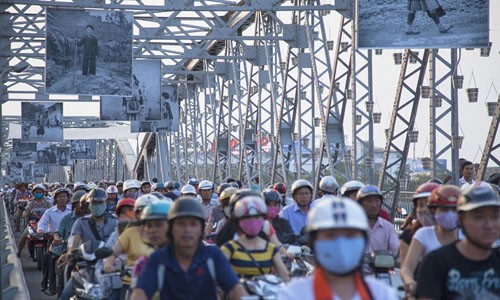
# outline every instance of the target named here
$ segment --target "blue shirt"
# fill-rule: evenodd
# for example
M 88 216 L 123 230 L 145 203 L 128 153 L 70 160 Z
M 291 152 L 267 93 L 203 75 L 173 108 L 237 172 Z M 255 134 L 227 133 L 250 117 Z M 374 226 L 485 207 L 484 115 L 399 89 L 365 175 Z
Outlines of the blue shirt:
M 293 204 L 285 207 L 280 211 L 279 216 L 284 219 L 288 220 L 296 236 L 297 235 L 301 235 L 301 231 L 304 226 L 305 226 L 306 222 L 306 216 L 307 215 L 302 212 L 297 204 Z
M 164 283 L 160 293 L 160 299 L 165 300 L 171 299 L 194 300 L 202 299 L 205 300 L 217 300 L 216 289 L 213 282 L 212 276 L 207 266 L 207 261 L 209 258 L 213 259 L 217 283 L 225 292 L 230 292 L 240 281 L 231 267 L 229 262 L 218 247 L 200 245 L 194 256 L 187 273 L 182 270 L 175 256 L 172 245 L 169 246 L 159 249 L 152 253 L 147 262 L 138 279 L 137 288 L 144 290 L 149 300 L 159 288 L 158 279 L 158 266 L 163 265 L 165 269 L 163 279 Z

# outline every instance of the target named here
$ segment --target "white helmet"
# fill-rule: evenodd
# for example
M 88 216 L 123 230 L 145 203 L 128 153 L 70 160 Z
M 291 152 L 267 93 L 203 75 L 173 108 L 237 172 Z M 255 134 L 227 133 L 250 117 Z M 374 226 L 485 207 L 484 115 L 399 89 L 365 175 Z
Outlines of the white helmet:
M 341 199 L 326 199 L 311 209 L 307 216 L 306 225 L 306 231 L 311 232 L 321 230 L 341 228 L 357 229 L 367 233 L 369 227 L 366 215 L 362 207 L 358 203 L 347 198 L 343 198 Z
M 95 183 L 91 182 L 87 185 L 89 189 L 95 189 L 99 187 L 95 184 Z
M 118 190 L 116 186 L 112 185 L 111 185 L 106 189 L 106 193 L 109 194 L 114 194 L 112 193 L 118 194 Z
M 463 184 L 461 187 L 462 192 L 464 193 L 467 191 L 468 191 L 473 188 L 484 187 L 486 187 L 492 190 L 492 186 L 488 183 L 484 181 L 476 181 L 472 183 L 473 184 L 467 183 Z
M 201 190 L 213 189 L 213 183 L 207 180 L 202 180 L 199 184 L 198 189 Z
M 298 180 L 297 180 L 293 183 L 291 189 L 293 195 L 299 188 L 305 187 L 308 187 L 311 191 L 311 192 L 313 191 L 313 187 L 309 181 L 304 179 L 300 179 Z
M 345 196 L 345 194 L 351 191 L 357 191 L 365 186 L 364 185 L 362 182 L 355 180 L 354 180 L 346 182 L 344 185 L 343 184 L 340 190 L 340 195 Z
M 123 191 L 125 191 L 129 189 L 134 188 L 139 190 L 141 186 L 141 183 L 137 180 L 132 179 L 130 180 L 126 180 L 123 185 Z
M 46 191 L 46 189 L 44 185 L 42 184 L 36 184 L 32 189 L 32 191 L 37 190 L 37 189 L 40 190 L 45 193 Z
M 326 192 L 333 193 L 331 194 L 336 193 L 339 187 L 339 185 L 337 181 L 334 177 L 330 176 L 326 176 L 322 178 L 319 184 L 319 189 Z
M 195 190 L 194 186 L 193 186 L 189 184 L 186 185 L 182 188 L 181 193 L 183 195 L 190 194 L 194 194 L 194 195 L 196 194 L 196 190 Z
M 142 209 L 153 202 L 154 201 L 160 201 L 160 199 L 154 195 L 150 194 L 146 194 L 141 196 L 135 200 L 134 211 L 139 210 L 137 209 Z

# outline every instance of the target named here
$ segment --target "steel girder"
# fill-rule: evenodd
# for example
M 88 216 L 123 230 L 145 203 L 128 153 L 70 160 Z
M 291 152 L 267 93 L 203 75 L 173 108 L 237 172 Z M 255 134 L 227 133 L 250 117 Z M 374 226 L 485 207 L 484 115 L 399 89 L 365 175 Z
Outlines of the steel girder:
M 372 72 L 372 50 L 365 51 L 355 50 L 354 57 L 352 61 L 352 78 L 351 82 L 352 86 L 352 134 L 353 138 L 352 149 L 352 157 L 353 161 L 352 170 L 352 178 L 362 179 L 363 182 L 373 184 L 374 166 L 374 152 L 373 129 L 373 96 L 372 85 L 373 81 Z M 371 109 L 367 108 L 371 103 Z M 357 148 L 361 145 L 361 149 Z
M 320 119 L 321 137 L 316 175 L 318 179 L 323 176 L 328 174 L 340 176 L 346 179 L 350 179 L 350 165 L 349 160 L 345 159 L 346 154 L 343 125 L 347 101 L 347 91 L 350 87 L 352 66 L 351 68 L 353 41 L 353 20 L 341 16 L 339 27 L 340 28 L 337 39 L 337 43 L 334 47 L 335 51 L 333 62 L 328 94 L 322 103 L 320 111 Z M 344 170 L 338 168 L 342 163 Z M 317 186 L 315 186 L 315 195 Z
M 395 209 L 398 203 L 401 188 L 400 181 L 403 177 L 405 171 L 410 142 L 408 132 L 413 130 L 418 108 L 420 96 L 420 91 L 424 78 L 429 57 L 430 50 L 426 49 L 421 55 L 406 48 L 403 57 L 399 80 L 389 127 L 387 134 L 387 139 L 381 171 L 379 178 L 378 185 L 385 195 L 392 193 L 393 202 L 390 208 L 391 219 L 393 219 L 395 214 Z M 416 59 L 416 64 L 413 66 L 408 63 L 411 55 Z M 397 156 L 391 163 L 389 155 L 396 153 Z M 395 176 L 393 173 L 393 168 L 397 168 Z
M 500 161 L 498 157 L 498 149 L 500 148 L 500 144 L 497 138 L 497 134 L 500 118 L 500 96 L 498 99 L 494 114 L 491 122 L 487 138 L 484 149 L 482 155 L 477 176 L 478 180 L 484 180 L 485 176 L 485 172 L 487 167 L 490 160 L 500 166 Z
M 451 176 L 449 183 L 458 184 L 459 168 L 459 143 L 461 143 L 458 131 L 458 97 L 457 88 L 454 84 L 454 78 L 457 74 L 458 68 L 457 49 L 450 49 L 450 59 L 445 58 L 441 51 L 434 49 L 430 52 L 429 61 L 429 82 L 431 94 L 430 111 L 430 142 L 431 176 L 436 177 L 443 175 Z M 451 169 L 439 162 L 439 158 L 447 158 L 451 163 Z M 436 105 L 439 97 L 442 103 L 440 109 Z

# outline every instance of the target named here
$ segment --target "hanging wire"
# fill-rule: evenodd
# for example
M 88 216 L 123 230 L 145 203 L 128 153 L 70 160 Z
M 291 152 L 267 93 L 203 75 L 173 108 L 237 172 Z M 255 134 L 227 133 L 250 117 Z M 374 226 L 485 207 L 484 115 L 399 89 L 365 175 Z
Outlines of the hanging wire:
M 478 153 L 482 156 L 483 151 L 480 145 L 478 145 L 478 150 L 477 150 L 475 155 L 472 161 L 476 161 L 476 159 L 478 155 Z
M 477 88 L 477 85 L 474 74 L 474 72 L 472 69 L 471 74 L 471 78 L 469 80 L 468 88 L 470 88 L 471 82 L 474 81 L 474 88 Z
M 421 157 L 423 158 L 426 152 L 427 147 L 428 148 L 430 149 L 430 146 L 428 136 L 426 139 L 422 153 L 422 156 Z
M 489 88 L 485 98 L 485 103 L 487 102 L 488 98 L 492 88 L 493 88 L 497 97 L 499 96 L 497 95 L 499 95 L 497 90 L 495 86 L 493 81 L 492 81 Z

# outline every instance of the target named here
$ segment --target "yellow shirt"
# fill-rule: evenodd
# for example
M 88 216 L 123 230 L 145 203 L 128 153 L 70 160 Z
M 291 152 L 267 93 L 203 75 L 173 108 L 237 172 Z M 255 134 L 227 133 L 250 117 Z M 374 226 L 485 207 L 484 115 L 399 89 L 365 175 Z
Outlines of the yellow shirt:
M 122 248 L 124 253 L 127 254 L 127 266 L 133 266 L 138 257 L 143 256 L 148 256 L 155 250 L 149 244 L 147 237 L 141 235 L 141 227 L 139 226 L 128 227 L 119 237 L 118 240 Z

